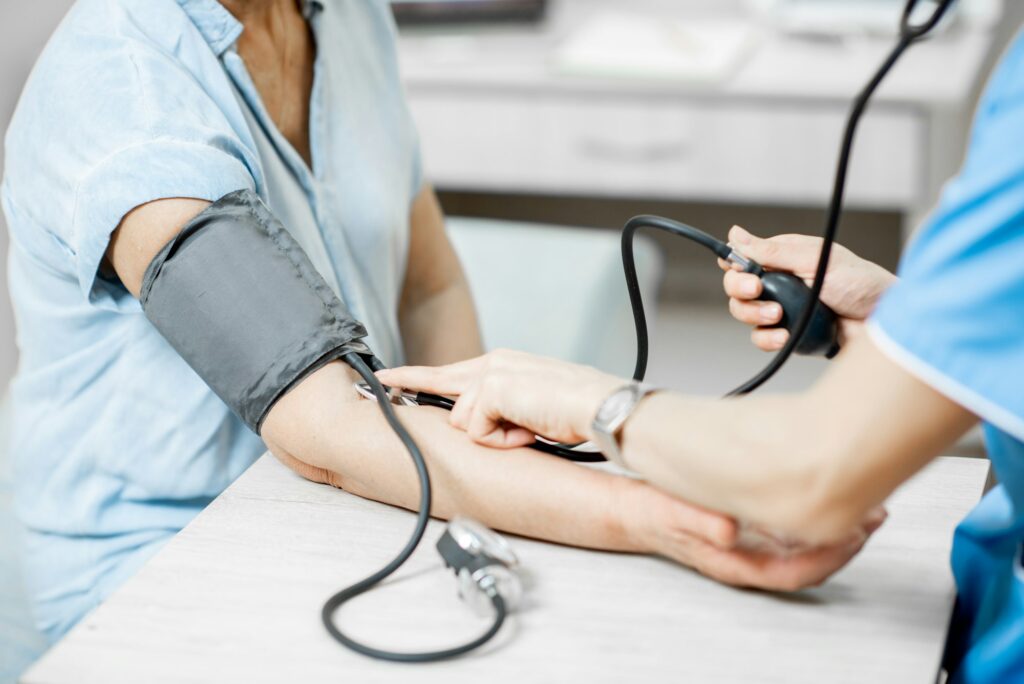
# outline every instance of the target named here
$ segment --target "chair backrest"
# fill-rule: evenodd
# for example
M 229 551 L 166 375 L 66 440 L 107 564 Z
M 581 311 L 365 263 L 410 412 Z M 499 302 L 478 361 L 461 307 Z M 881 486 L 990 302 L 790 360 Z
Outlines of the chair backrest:
M 621 376 L 631 376 L 635 360 L 635 333 L 621 263 L 617 231 L 463 218 L 449 218 L 449 234 L 463 264 L 476 301 L 487 348 L 507 347 L 590 365 Z M 640 285 L 650 315 L 656 311 L 656 293 L 662 270 L 661 256 L 652 241 L 641 236 L 635 246 Z

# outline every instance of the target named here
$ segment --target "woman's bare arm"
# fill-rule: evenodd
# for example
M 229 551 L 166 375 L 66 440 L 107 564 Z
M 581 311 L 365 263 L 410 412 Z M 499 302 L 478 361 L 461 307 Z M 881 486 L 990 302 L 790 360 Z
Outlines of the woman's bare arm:
M 458 514 L 470 515 L 493 528 L 573 545 L 618 550 L 639 550 L 637 540 L 630 540 L 615 511 L 628 504 L 628 496 L 619 497 L 620 478 L 526 450 L 506 451 L 489 450 L 471 441 L 466 434 L 449 426 L 445 412 L 431 408 L 395 407 L 401 420 L 423 451 L 433 483 L 433 515 L 446 519 Z M 326 482 L 360 496 L 413 510 L 419 505 L 418 481 L 411 459 L 373 402 L 358 399 L 351 389 L 351 370 L 337 362 L 317 371 L 275 405 L 263 426 L 263 437 L 274 454 L 309 479 Z
M 156 255 L 189 221 L 210 206 L 210 201 L 180 198 L 155 201 L 138 207 L 124 217 L 118 228 L 112 235 L 106 254 L 106 260 L 132 295 L 139 298 L 145 271 Z
M 445 232 L 443 213 L 433 189 L 427 186 L 417 198 L 411 212 L 411 233 L 406 275 L 399 307 L 399 320 L 407 358 L 412 364 L 439 365 L 479 355 L 483 350 L 473 299 L 459 260 Z
M 579 466 L 526 449 L 496 450 L 477 445 L 466 433 L 451 426 L 445 413 L 434 409 L 397 407 L 401 419 L 423 450 L 434 485 L 434 515 L 447 519 L 457 513 L 471 516 L 496 529 L 567 544 L 601 549 L 661 554 L 716 579 L 733 584 L 778 590 L 792 590 L 820 583 L 853 557 L 882 519 L 870 519 L 836 544 L 780 554 L 770 550 L 738 546 L 738 529 L 732 520 L 686 504 L 646 483 Z M 331 364 L 311 376 L 277 403 L 264 425 L 263 437 L 277 456 L 311 480 L 328 482 L 364 497 L 411 508 L 418 506 L 418 486 L 410 459 L 373 404 L 345 395 L 351 375 L 341 364 Z
M 474 444 L 465 434 L 451 427 L 443 413 L 427 408 L 399 408 L 401 418 L 424 451 L 434 483 L 434 514 L 445 517 L 461 512 L 499 529 L 574 545 L 615 550 L 664 553 L 682 562 L 698 563 L 697 553 L 707 553 L 716 546 L 728 546 L 735 540 L 736 528 L 730 520 L 680 503 L 649 486 L 524 450 L 499 452 Z M 352 388 L 354 373 L 339 361 L 316 371 L 276 403 L 263 424 L 262 437 L 276 456 L 306 478 L 340 487 L 369 498 L 409 508 L 419 506 L 416 476 L 408 455 L 373 403 L 358 398 Z M 138 295 L 145 269 L 162 246 L 209 203 L 193 200 L 162 200 L 138 208 L 126 216 L 112 238 L 107 257 L 129 290 Z M 671 548 L 670 534 L 687 537 L 687 545 Z

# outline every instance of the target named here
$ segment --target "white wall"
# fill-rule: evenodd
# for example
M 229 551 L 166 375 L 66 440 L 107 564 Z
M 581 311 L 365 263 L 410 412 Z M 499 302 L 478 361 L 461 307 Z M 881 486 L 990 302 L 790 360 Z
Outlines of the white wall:
M 0 4 L 0 130 L 5 131 L 19 94 L 32 65 L 50 33 L 71 4 L 71 0 L 43 0 L 35 2 L 14 2 L 10 0 L 3 0 Z M 14 327 L 7 289 L 7 257 L 8 241 L 5 222 L 0 214 L 0 395 L 4 389 L 16 366 L 17 354 L 14 338 Z M 3 161 L 3 148 L 0 144 L 0 166 Z

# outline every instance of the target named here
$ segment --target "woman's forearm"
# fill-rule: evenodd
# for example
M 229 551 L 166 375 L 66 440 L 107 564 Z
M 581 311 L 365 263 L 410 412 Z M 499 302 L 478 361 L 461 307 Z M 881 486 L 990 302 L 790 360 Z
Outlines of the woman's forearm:
M 447 286 L 429 297 L 404 306 L 400 310 L 400 325 L 405 343 L 405 354 L 410 363 L 426 365 L 442 365 L 481 355 L 483 348 L 476 312 L 469 288 L 460 270 Z
M 431 409 L 396 407 L 402 421 L 424 452 L 433 482 L 433 515 L 447 519 L 456 514 L 469 515 L 494 528 L 526 536 L 592 548 L 628 551 L 648 551 L 623 530 L 617 510 L 617 500 L 629 482 L 611 475 L 544 456 L 529 450 L 498 451 L 483 448 L 449 425 L 445 413 Z M 410 458 L 373 402 L 355 399 L 350 372 L 340 364 L 331 364 L 311 376 L 276 405 L 264 425 L 264 437 L 271 449 L 305 476 L 323 480 L 357 495 L 410 509 L 419 506 L 418 482 Z
M 432 188 L 426 186 L 414 202 L 410 216 L 410 244 L 404 285 L 398 308 L 398 317 L 404 343 L 407 362 L 425 365 L 441 365 L 477 356 L 483 351 L 477 316 L 470 290 L 458 257 L 447 235 L 441 206 Z

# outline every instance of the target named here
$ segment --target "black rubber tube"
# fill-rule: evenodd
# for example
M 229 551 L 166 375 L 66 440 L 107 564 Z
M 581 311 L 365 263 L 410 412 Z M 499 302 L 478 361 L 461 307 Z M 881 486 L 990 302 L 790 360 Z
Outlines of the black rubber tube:
M 647 322 L 636 267 L 633 245 L 636 232 L 643 228 L 651 228 L 689 239 L 708 248 L 721 258 L 727 258 L 731 250 L 727 244 L 694 227 L 669 219 L 657 216 L 643 215 L 631 219 L 623 229 L 621 240 L 621 250 L 624 274 L 631 306 L 637 340 L 637 355 L 633 377 L 638 383 L 645 378 L 649 354 L 649 338 Z
M 371 388 L 388 423 L 406 448 L 416 467 L 420 489 L 420 502 L 414 529 L 406 545 L 389 563 L 373 574 L 331 596 L 323 605 L 321 616 L 325 628 L 335 640 L 354 651 L 372 658 L 394 662 L 413 663 L 431 662 L 456 657 L 478 648 L 496 635 L 504 623 L 507 612 L 504 601 L 500 595 L 491 596 L 495 610 L 495 618 L 490 628 L 484 634 L 468 643 L 448 649 L 430 652 L 408 653 L 387 651 L 366 645 L 344 634 L 334 622 L 335 614 L 345 602 L 370 590 L 392 574 L 406 562 L 421 542 L 430 518 L 431 500 L 431 485 L 428 468 L 419 447 L 397 417 L 386 391 L 371 369 L 359 354 L 352 353 L 344 356 L 343 360 L 353 368 Z M 384 366 L 375 358 L 371 358 L 370 363 L 377 371 Z
M 850 160 L 858 126 L 873 94 L 908 47 L 928 33 L 919 29 L 904 30 L 899 41 L 868 83 L 854 100 L 845 128 L 836 169 L 831 199 L 828 210 L 821 249 L 809 300 L 809 305 L 802 310 L 785 345 L 759 373 L 728 393 L 727 397 L 742 395 L 756 390 L 775 375 L 790 358 L 809 327 L 815 308 L 812 304 L 820 298 L 834 243 L 840 225 Z M 633 245 L 636 232 L 642 228 L 658 229 L 689 239 L 710 249 L 720 258 L 727 259 L 732 249 L 726 244 L 695 228 L 672 220 L 654 216 L 637 216 L 623 228 L 621 247 L 625 279 L 632 309 L 637 340 L 637 355 L 633 378 L 639 382 L 645 378 L 649 355 L 649 333 L 637 275 Z M 952 2 L 946 0 L 936 10 L 937 17 L 933 17 L 926 25 L 931 29 Z M 909 14 L 915 3 L 911 0 L 906 8 Z

